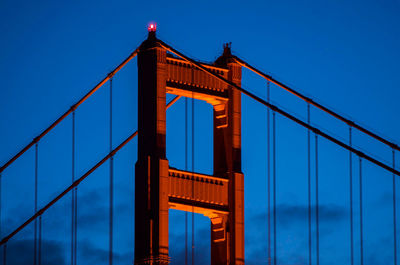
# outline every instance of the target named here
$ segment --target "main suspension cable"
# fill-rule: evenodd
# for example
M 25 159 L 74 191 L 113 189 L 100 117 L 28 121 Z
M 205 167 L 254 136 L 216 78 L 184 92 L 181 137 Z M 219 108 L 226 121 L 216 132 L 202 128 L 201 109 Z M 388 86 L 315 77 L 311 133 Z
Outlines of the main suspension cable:
M 5 246 L 8 241 L 19 232 L 24 228 L 49 209 L 53 205 L 67 194 L 73 189 L 77 190 L 77 186 L 92 173 L 98 168 L 106 162 L 110 157 L 114 155 L 120 150 L 135 137 L 138 135 L 138 131 L 136 131 L 127 138 L 95 165 L 79 178 L 76 180 L 67 188 L 28 219 L 22 224 L 6 236 L 2 238 L 0 242 L 0 246 L 4 245 Z M 169 102 L 166 107 L 167 109 L 175 103 L 181 96 L 177 96 Z M 75 216 L 77 216 L 77 196 L 75 202 Z M 75 218 L 75 227 L 77 227 L 77 221 Z M 77 229 L 75 229 L 75 239 L 76 238 Z M 75 241 L 75 254 L 77 245 Z M 76 263 L 76 254 L 75 256 L 75 265 Z M 2 256 L 5 257 L 5 255 Z
M 261 98 L 246 90 L 236 84 L 217 74 L 208 69 L 199 63 L 181 53 L 167 44 L 160 40 L 157 40 L 159 44 L 167 50 L 195 66 L 210 75 L 235 88 L 242 93 L 248 96 L 267 107 L 300 125 L 311 130 L 313 132 L 340 146 L 345 149 L 349 150 L 361 157 L 386 170 L 400 176 L 400 171 L 394 169 L 390 166 L 364 153 L 359 150 L 349 146 L 340 140 L 336 138 L 331 136 L 315 127 L 309 125 L 305 122 L 272 104 L 267 102 Z
M 47 128 L 43 131 L 21 150 L 4 164 L 4 165 L 0 167 L 0 172 L 4 171 L 4 170 L 23 154 L 28 150 L 35 144 L 37 143 L 48 133 L 63 120 L 81 105 L 85 101 L 97 91 L 101 87 L 113 76 L 120 70 L 132 59 L 137 55 L 139 47 L 137 48 L 120 64 L 113 70 L 102 80 L 84 96 L 77 102 L 73 105 L 69 109 Z
M 46 211 L 53 205 L 67 194 L 73 189 L 75 188 L 85 179 L 98 168 L 102 165 L 112 156 L 133 139 L 139 133 L 136 131 L 127 138 L 118 146 L 114 149 L 101 160 L 90 169 L 67 188 L 48 203 L 44 207 L 39 210 L 22 224 L 13 231 L 6 236 L 2 238 L 0 242 L 0 246 L 6 243 L 14 236 L 24 228 L 28 225 L 35 220 Z M 77 197 L 75 200 L 75 212 L 77 208 L 76 206 L 77 202 Z M 75 222 L 75 228 L 77 225 Z M 75 231 L 76 234 L 76 228 Z M 76 243 L 75 246 L 76 249 Z M 76 255 L 75 258 L 76 260 Z
M 250 65 L 243 60 L 236 56 L 234 56 L 235 60 L 242 66 L 250 70 L 280 87 L 296 96 L 310 104 L 311 104 L 321 110 L 353 127 L 373 138 L 383 143 L 396 150 L 400 151 L 400 147 L 396 144 L 382 137 L 346 118 L 342 116 L 330 109 L 324 106 L 305 96 L 284 84 L 278 81 L 271 76 L 262 72 L 254 67 Z

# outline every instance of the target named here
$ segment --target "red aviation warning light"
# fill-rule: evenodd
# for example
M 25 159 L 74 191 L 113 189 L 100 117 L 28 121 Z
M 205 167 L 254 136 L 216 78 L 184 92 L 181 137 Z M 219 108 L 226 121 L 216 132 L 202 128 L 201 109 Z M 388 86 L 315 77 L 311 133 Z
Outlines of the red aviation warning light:
M 156 30 L 156 24 L 154 23 L 150 23 L 148 27 L 148 31 L 151 32 L 155 32 Z
M 148 28 L 148 39 L 151 40 L 155 40 L 156 38 L 156 23 L 152 22 L 151 21 L 148 25 L 147 30 Z

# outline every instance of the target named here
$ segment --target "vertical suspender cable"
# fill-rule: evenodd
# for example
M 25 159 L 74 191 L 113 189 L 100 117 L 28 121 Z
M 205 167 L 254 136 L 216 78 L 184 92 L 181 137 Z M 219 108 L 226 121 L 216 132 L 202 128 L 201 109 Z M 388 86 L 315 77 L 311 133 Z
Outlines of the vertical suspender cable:
M 194 114 L 195 109 L 194 104 L 195 104 L 193 90 L 192 93 L 192 171 L 193 173 L 195 169 L 194 158 L 194 139 L 195 135 L 194 128 Z M 194 265 L 195 264 L 194 259 L 194 254 L 195 242 L 194 244 L 195 237 L 194 232 L 195 234 L 194 224 L 195 226 L 194 215 L 194 208 L 192 205 L 192 254 L 192 265 Z M 193 199 L 195 194 L 194 191 L 194 187 L 195 189 L 194 182 L 195 180 L 193 175 L 192 186 L 192 197 Z M 192 79 L 193 77 L 194 71 L 192 67 Z
M 110 167 L 109 188 L 109 219 L 109 265 L 112 265 L 113 261 L 113 155 L 111 155 L 110 160 Z M 109 143 L 109 147 L 110 151 L 109 152 L 111 153 L 113 149 L 112 142 L 112 84 L 113 80 L 111 77 L 110 82 L 110 100 L 109 107 L 110 115 L 109 113 L 110 118 L 109 131 L 110 129 L 109 138 L 110 136 Z
M 270 188 L 271 190 L 270 183 L 271 168 L 270 157 L 270 110 L 271 109 L 267 108 L 267 186 L 268 206 L 267 212 L 268 220 L 268 251 L 267 249 L 268 255 L 268 265 L 271 265 L 271 215 L 271 199 Z M 271 82 L 267 81 L 267 102 L 271 101 L 270 100 L 270 83 Z
M 74 201 L 75 205 L 74 206 L 74 228 L 75 226 L 74 235 L 74 265 L 78 264 L 77 263 L 77 230 L 78 228 L 77 213 L 78 200 L 77 193 L 77 187 L 75 187 L 74 197 L 75 195 Z
M 359 157 L 359 182 L 360 194 L 359 192 L 360 200 L 359 204 L 360 210 L 359 208 L 360 212 L 360 264 L 363 265 L 363 214 L 362 207 L 363 209 L 362 200 L 362 159 L 363 158 Z
M 353 218 L 353 175 L 352 170 L 353 172 L 352 159 L 352 151 L 349 151 L 349 182 L 350 202 L 350 248 L 351 254 L 350 252 L 351 261 L 351 265 L 354 265 L 354 243 Z M 349 145 L 351 148 L 352 144 L 352 128 L 350 125 L 349 130 Z
M 188 161 L 188 145 L 187 147 L 188 141 L 188 134 L 187 136 L 188 131 L 187 120 L 188 122 L 187 115 L 187 108 L 188 102 L 186 97 L 185 100 L 185 168 L 186 172 L 188 169 L 188 165 L 187 167 Z M 185 213 L 185 265 L 188 265 L 188 214 L 186 210 Z
M 312 252 L 311 254 L 312 248 L 311 250 L 312 244 L 311 223 L 311 158 L 310 131 L 308 128 L 307 133 L 307 148 L 308 158 L 307 162 L 308 166 L 308 245 L 309 265 L 313 264 L 312 263 Z M 311 104 L 307 103 L 307 123 L 310 124 L 310 105 Z
M 0 171 L 0 237 L 2 237 L 2 174 Z
M 277 263 L 277 245 L 276 243 L 277 239 L 276 218 L 276 123 L 275 119 L 276 114 L 274 110 L 272 113 L 272 126 L 273 134 L 272 132 L 273 142 L 273 214 L 274 224 L 273 228 L 274 232 L 274 238 L 273 242 L 274 248 L 274 265 L 278 264 Z
M 73 225 L 72 223 L 73 229 L 73 234 L 72 236 L 73 240 L 72 251 L 73 261 L 73 265 L 77 265 L 77 187 L 74 187 L 76 188 L 72 190 L 73 200 L 73 216 Z M 72 114 L 72 166 L 72 180 L 74 183 L 75 179 L 75 166 L 76 168 L 75 161 L 75 151 L 76 153 L 75 146 L 75 110 Z
M 75 191 L 73 188 L 71 195 L 71 265 L 75 264 L 74 263 L 74 240 L 75 242 L 74 236 L 74 232 L 75 228 L 74 224 L 75 216 L 75 201 L 74 203 L 75 195 Z M 72 171 L 71 178 L 71 183 L 74 183 L 75 179 L 75 111 L 73 111 L 72 114 L 72 146 L 71 150 L 72 152 L 71 163 L 72 161 L 71 170 Z
M 397 227 L 396 208 L 396 187 L 395 174 L 392 175 L 393 181 L 393 227 L 394 253 L 394 265 L 397 265 L 397 234 L 396 236 L 397 231 Z M 392 153 L 392 159 L 393 169 L 395 169 L 395 151 L 393 148 Z
M 2 225 L 1 221 L 2 217 L 1 213 L 2 211 L 1 205 L 2 207 L 2 202 L 1 197 L 2 193 L 1 184 L 2 180 L 1 175 L 1 171 L 0 174 L 0 236 L 2 236 Z M 3 262 L 4 265 L 6 264 L 5 259 L 5 254 L 6 254 L 5 250 L 6 244 L 4 244 Z
M 36 143 L 35 146 L 35 171 L 34 190 L 35 188 L 34 195 L 34 210 L 35 214 L 37 212 L 37 208 L 38 186 L 38 143 Z M 34 226 L 34 265 L 38 264 L 37 263 L 37 219 L 35 219 Z
M 315 186 L 316 192 L 316 203 L 315 207 L 316 217 L 316 264 L 319 265 L 319 182 L 318 155 L 318 136 L 319 135 L 315 134 L 315 176 L 316 180 L 315 182 L 316 188 Z
M 40 215 L 39 218 L 39 234 L 38 251 L 38 265 L 41 265 L 41 260 L 42 244 L 42 215 Z
M 5 243 L 3 249 L 3 265 L 5 265 L 7 264 L 6 260 L 7 262 L 6 254 L 7 256 L 7 243 Z

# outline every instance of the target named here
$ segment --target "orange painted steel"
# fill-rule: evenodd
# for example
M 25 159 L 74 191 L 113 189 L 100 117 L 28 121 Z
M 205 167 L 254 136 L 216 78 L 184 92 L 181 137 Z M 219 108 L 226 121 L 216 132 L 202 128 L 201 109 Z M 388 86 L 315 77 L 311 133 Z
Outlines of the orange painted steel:
M 167 55 L 167 50 L 156 40 L 155 33 L 150 32 L 147 40 L 142 43 L 138 57 L 138 129 L 140 133 L 138 141 L 138 156 L 135 168 L 135 264 L 169 264 L 169 251 L 168 210 L 173 209 L 195 213 L 201 213 L 211 219 L 211 264 L 244 264 L 244 176 L 241 172 L 241 147 L 240 142 L 241 97 L 239 91 L 193 66 L 190 62 Z M 166 153 L 166 137 L 165 98 L 167 93 L 205 101 L 213 105 L 214 155 L 214 172 L 212 176 L 179 170 L 170 168 Z M 226 46 L 223 53 L 212 65 L 201 63 L 203 67 L 217 75 L 222 75 L 237 85 L 241 84 L 241 66 L 231 58 L 230 47 Z M 192 236 L 192 248 L 194 248 L 194 240 Z
M 188 57 L 184 55 L 170 46 L 158 39 L 159 44 L 167 50 L 191 63 L 197 67 L 208 73 L 208 74 L 225 82 L 231 86 L 237 89 L 244 94 L 250 97 L 274 111 L 280 114 L 315 133 L 336 144 L 343 148 L 348 150 L 382 168 L 396 175 L 400 176 L 400 171 L 396 170 L 395 169 L 376 159 L 375 159 L 359 150 L 350 146 L 339 140 L 306 123 L 285 111 L 272 104 L 267 102 L 261 98 L 248 91 L 228 80 L 210 71 L 206 68 L 200 64 Z
M 47 204 L 21 225 L 12 232 L 3 238 L 0 242 L 0 246 L 6 243 L 14 236 L 33 221 L 40 216 L 53 205 L 63 197 L 74 188 L 78 186 L 81 182 L 109 159 L 113 156 L 128 143 L 135 137 L 139 134 L 137 130 L 133 133 L 101 160 L 90 169 L 78 179 L 75 181 L 66 189 Z M 175 103 L 181 96 L 177 96 L 170 101 L 166 107 L 167 109 Z
M 15 155 L 2 166 L 0 168 L 0 173 L 3 171 L 23 154 L 28 150 L 55 127 L 63 120 L 75 110 L 85 101 L 92 95 L 111 78 L 120 70 L 132 59 L 137 55 L 138 49 L 137 49 L 129 55 L 125 60 L 112 71 L 83 97 L 61 116 L 47 128 L 41 133 L 36 137 L 26 146 Z
M 167 109 L 171 106 L 182 97 L 179 95 L 177 96 L 176 96 L 166 105 L 166 109 Z
M 271 82 L 287 91 L 303 100 L 321 110 L 340 120 L 344 122 L 350 126 L 355 128 L 373 138 L 383 143 L 396 150 L 400 151 L 400 147 L 394 143 L 376 134 L 365 128 L 346 118 L 326 107 L 316 102 L 310 98 L 305 96 L 297 91 L 291 88 L 275 79 L 271 76 L 262 72 L 244 61 L 236 56 L 234 56 L 237 62 L 242 66 L 250 70 Z
M 180 210 L 199 213 L 212 218 L 218 217 L 219 213 L 227 214 L 230 212 L 223 207 L 228 207 L 228 193 L 229 179 L 223 178 L 192 172 L 169 168 L 169 185 L 168 192 L 170 208 Z M 179 203 L 173 200 L 174 198 L 179 199 Z

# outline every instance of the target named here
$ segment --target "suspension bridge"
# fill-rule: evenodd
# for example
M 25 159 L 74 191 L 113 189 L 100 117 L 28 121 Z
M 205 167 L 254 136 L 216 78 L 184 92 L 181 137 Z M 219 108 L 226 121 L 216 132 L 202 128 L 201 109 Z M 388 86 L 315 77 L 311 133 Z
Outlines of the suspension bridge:
M 364 223 L 365 193 L 363 189 L 369 170 L 380 170 L 382 177 L 389 179 L 391 184 L 390 197 L 391 213 L 382 217 L 390 227 L 390 237 L 384 246 L 391 251 L 391 264 L 397 265 L 397 230 L 396 179 L 400 174 L 396 166 L 396 154 L 400 149 L 397 144 L 286 85 L 232 53 L 230 44 L 225 44 L 223 53 L 214 63 L 206 63 L 191 58 L 156 37 L 156 27 L 151 23 L 147 39 L 91 90 L 28 144 L 0 167 L 0 229 L 3 264 L 13 264 L 15 252 L 26 256 L 26 249 L 9 252 L 14 238 L 32 238 L 31 264 L 50 264 L 43 261 L 48 253 L 43 248 L 43 234 L 46 229 L 43 219 L 58 204 L 64 203 L 69 210 L 55 217 L 68 223 L 63 252 L 68 253 L 65 264 L 86 264 L 78 258 L 80 224 L 78 210 L 81 202 L 78 198 L 78 188 L 107 163 L 107 193 L 102 192 L 102 196 L 107 198 L 107 249 L 103 262 L 110 264 L 116 263 L 116 246 L 120 237 L 115 235 L 115 175 L 118 170 L 113 158 L 137 137 L 137 158 L 134 171 L 131 176 L 134 181 L 134 194 L 135 230 L 132 248 L 132 260 L 123 260 L 122 264 L 163 264 L 174 263 L 174 257 L 169 250 L 172 246 L 169 241 L 169 213 L 173 210 L 184 211 L 184 257 L 179 261 L 183 264 L 197 264 L 194 214 L 201 214 L 210 219 L 210 264 L 245 264 L 245 237 L 245 194 L 253 192 L 245 187 L 246 171 L 242 171 L 242 98 L 246 97 L 254 104 L 260 105 L 267 113 L 266 119 L 260 122 L 267 124 L 266 140 L 267 159 L 264 164 L 267 169 L 265 176 L 266 192 L 261 203 L 266 209 L 265 227 L 267 232 L 262 242 L 267 247 L 256 264 L 284 264 L 278 252 L 280 247 L 277 226 L 281 207 L 278 203 L 277 185 L 294 185 L 280 182 L 281 169 L 277 159 L 280 146 L 277 142 L 277 120 L 281 119 L 300 127 L 306 135 L 303 140 L 306 150 L 300 159 L 306 165 L 305 194 L 307 218 L 305 247 L 307 254 L 301 264 L 324 264 L 320 239 L 321 228 L 320 183 L 325 177 L 324 170 L 325 163 L 320 163 L 322 148 L 328 143 L 341 150 L 347 171 L 341 176 L 346 180 L 347 225 L 346 242 L 346 264 L 373 264 L 366 261 Z M 78 129 L 75 116 L 86 101 L 108 84 L 109 90 L 107 97 L 109 104 L 109 139 L 102 142 L 109 149 L 105 155 L 81 174 L 77 174 L 76 165 L 79 161 L 76 133 Z M 71 121 L 71 168 L 70 181 L 61 191 L 44 203 L 39 203 L 39 163 L 53 163 L 40 160 L 39 147 L 55 129 L 61 127 L 68 117 Z M 113 136 L 113 111 L 115 107 L 113 80 L 136 56 L 138 67 L 138 128 L 125 137 L 121 142 L 115 143 Z M 2 210 L 7 209 L 7 201 L 1 200 L 7 190 L 7 170 L 29 153 L 33 153 L 34 181 L 29 188 L 33 189 L 33 197 L 26 200 L 33 202 L 33 214 L 16 223 L 6 224 L 11 218 L 3 218 Z M 213 160 L 213 174 L 196 172 L 195 161 L 195 100 L 203 101 L 212 106 Z M 184 98 L 184 168 L 174 168 L 167 157 L 167 110 Z M 270 89 L 280 89 L 300 99 L 305 104 L 306 116 L 302 117 L 285 109 L 271 100 Z M 262 98 L 246 88 L 246 84 L 242 85 L 242 69 L 246 69 L 266 80 L 266 97 Z M 324 129 L 310 118 L 313 112 L 319 112 L 332 118 L 346 128 L 347 137 L 343 138 Z M 353 143 L 354 137 L 359 135 L 381 144 L 391 155 L 391 162 L 380 158 L 373 149 L 363 150 Z M 17 193 L 12 196 L 25 197 Z

